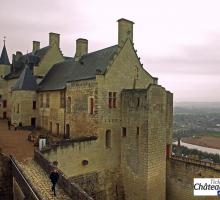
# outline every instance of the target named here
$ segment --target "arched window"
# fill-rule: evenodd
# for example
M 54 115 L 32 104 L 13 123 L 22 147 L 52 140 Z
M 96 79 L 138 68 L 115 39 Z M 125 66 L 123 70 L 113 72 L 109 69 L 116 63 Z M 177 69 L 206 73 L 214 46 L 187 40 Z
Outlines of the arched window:
M 111 130 L 107 130 L 106 133 L 106 148 L 111 148 Z
M 71 97 L 68 97 L 67 100 L 67 113 L 71 113 Z

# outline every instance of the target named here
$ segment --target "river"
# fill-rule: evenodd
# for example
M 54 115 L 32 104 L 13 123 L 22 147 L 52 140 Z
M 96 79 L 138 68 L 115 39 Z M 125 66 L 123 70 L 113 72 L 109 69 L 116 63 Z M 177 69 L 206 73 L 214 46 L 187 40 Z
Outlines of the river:
M 182 147 L 183 146 L 184 146 L 190 149 L 196 149 L 200 151 L 209 153 L 218 154 L 220 155 L 220 150 L 218 149 L 204 147 L 200 146 L 187 143 L 185 143 L 181 141 L 180 143 Z M 177 145 L 177 142 L 175 142 L 173 143 Z

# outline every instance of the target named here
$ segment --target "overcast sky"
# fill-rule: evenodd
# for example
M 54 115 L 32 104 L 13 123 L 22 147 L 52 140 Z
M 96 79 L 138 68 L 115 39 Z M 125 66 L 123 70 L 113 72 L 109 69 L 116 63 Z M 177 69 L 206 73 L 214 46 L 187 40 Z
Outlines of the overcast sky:
M 74 56 L 75 50 L 75 40 L 80 37 L 89 39 L 89 51 L 94 51 L 98 49 L 117 44 L 117 19 L 126 18 L 135 22 L 134 27 L 134 43 L 145 69 L 155 77 L 159 77 L 159 84 L 165 86 L 167 90 L 174 92 L 174 101 L 220 101 L 220 23 L 219 0 L 129 0 L 112 0 L 110 1 L 100 0 L 14 0 L 1 0 L 0 25 L 0 37 L 6 36 L 7 49 L 11 59 L 11 54 L 18 50 L 25 52 L 32 50 L 32 41 L 36 40 L 41 42 L 41 47 L 48 45 L 48 32 L 56 32 L 61 34 L 61 48 L 65 56 Z M 0 43 L 0 48 L 2 48 L 3 43 Z

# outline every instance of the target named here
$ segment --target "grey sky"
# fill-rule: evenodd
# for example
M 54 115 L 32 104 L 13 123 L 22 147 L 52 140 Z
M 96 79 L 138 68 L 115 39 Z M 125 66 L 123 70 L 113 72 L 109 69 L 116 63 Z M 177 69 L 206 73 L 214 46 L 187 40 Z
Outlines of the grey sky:
M 138 0 L 134 1 L 128 0 L 113 0 L 109 1 L 97 0 L 40 0 L 36 1 L 30 0 L 1 0 L 0 25 L 0 37 L 7 36 L 7 48 L 10 55 L 17 50 L 26 51 L 31 51 L 32 47 L 32 41 L 36 40 L 40 41 L 42 47 L 48 45 L 48 32 L 56 32 L 61 34 L 61 48 L 64 54 L 68 56 L 73 56 L 75 52 L 75 40 L 80 37 L 88 38 L 89 42 L 89 51 L 93 51 L 97 49 L 106 47 L 117 43 L 117 25 L 116 20 L 123 17 L 134 21 L 134 43 L 145 69 L 154 76 L 159 78 L 159 82 L 169 90 L 174 93 L 175 101 L 220 101 L 220 92 L 219 88 L 220 82 L 220 24 L 219 22 L 220 14 L 219 10 L 220 4 L 219 0 L 153 0 Z

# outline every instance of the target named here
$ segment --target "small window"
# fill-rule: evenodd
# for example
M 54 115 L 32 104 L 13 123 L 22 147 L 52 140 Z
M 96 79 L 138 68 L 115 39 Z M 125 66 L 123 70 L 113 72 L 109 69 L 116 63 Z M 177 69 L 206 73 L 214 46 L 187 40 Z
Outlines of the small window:
M 48 92 L 46 95 L 46 108 L 49 108 L 50 104 L 50 94 Z
M 106 148 L 111 148 L 111 130 L 107 130 L 106 133 Z
M 40 94 L 40 106 L 42 109 L 43 105 L 43 94 Z
M 126 137 L 127 133 L 126 127 L 122 127 L 122 137 Z
M 82 163 L 83 167 L 84 166 L 88 165 L 88 160 L 83 160 Z
M 112 108 L 112 92 L 109 92 L 109 103 L 108 101 L 109 105 L 109 108 Z
M 67 113 L 71 113 L 71 97 L 68 97 L 67 100 Z
M 56 132 L 58 136 L 59 134 L 59 123 L 57 123 L 56 126 Z
M 138 126 L 137 129 L 136 135 L 138 138 L 139 134 L 140 131 Z
M 114 92 L 109 92 L 108 103 L 109 108 L 116 108 L 116 94 L 118 93 Z
M 137 107 L 141 106 L 140 105 L 140 98 L 138 96 L 137 101 Z
M 50 122 L 49 124 L 50 128 L 49 126 L 50 133 L 52 133 L 52 122 Z
M 20 111 L 20 106 L 21 105 L 17 104 L 17 113 L 21 112 Z
M 94 98 L 93 97 L 89 97 L 88 102 L 88 113 L 90 114 L 94 114 Z
M 64 108 L 65 104 L 65 93 L 66 92 L 62 91 L 60 93 L 60 108 Z
M 36 110 L 36 101 L 33 101 L 33 110 Z

